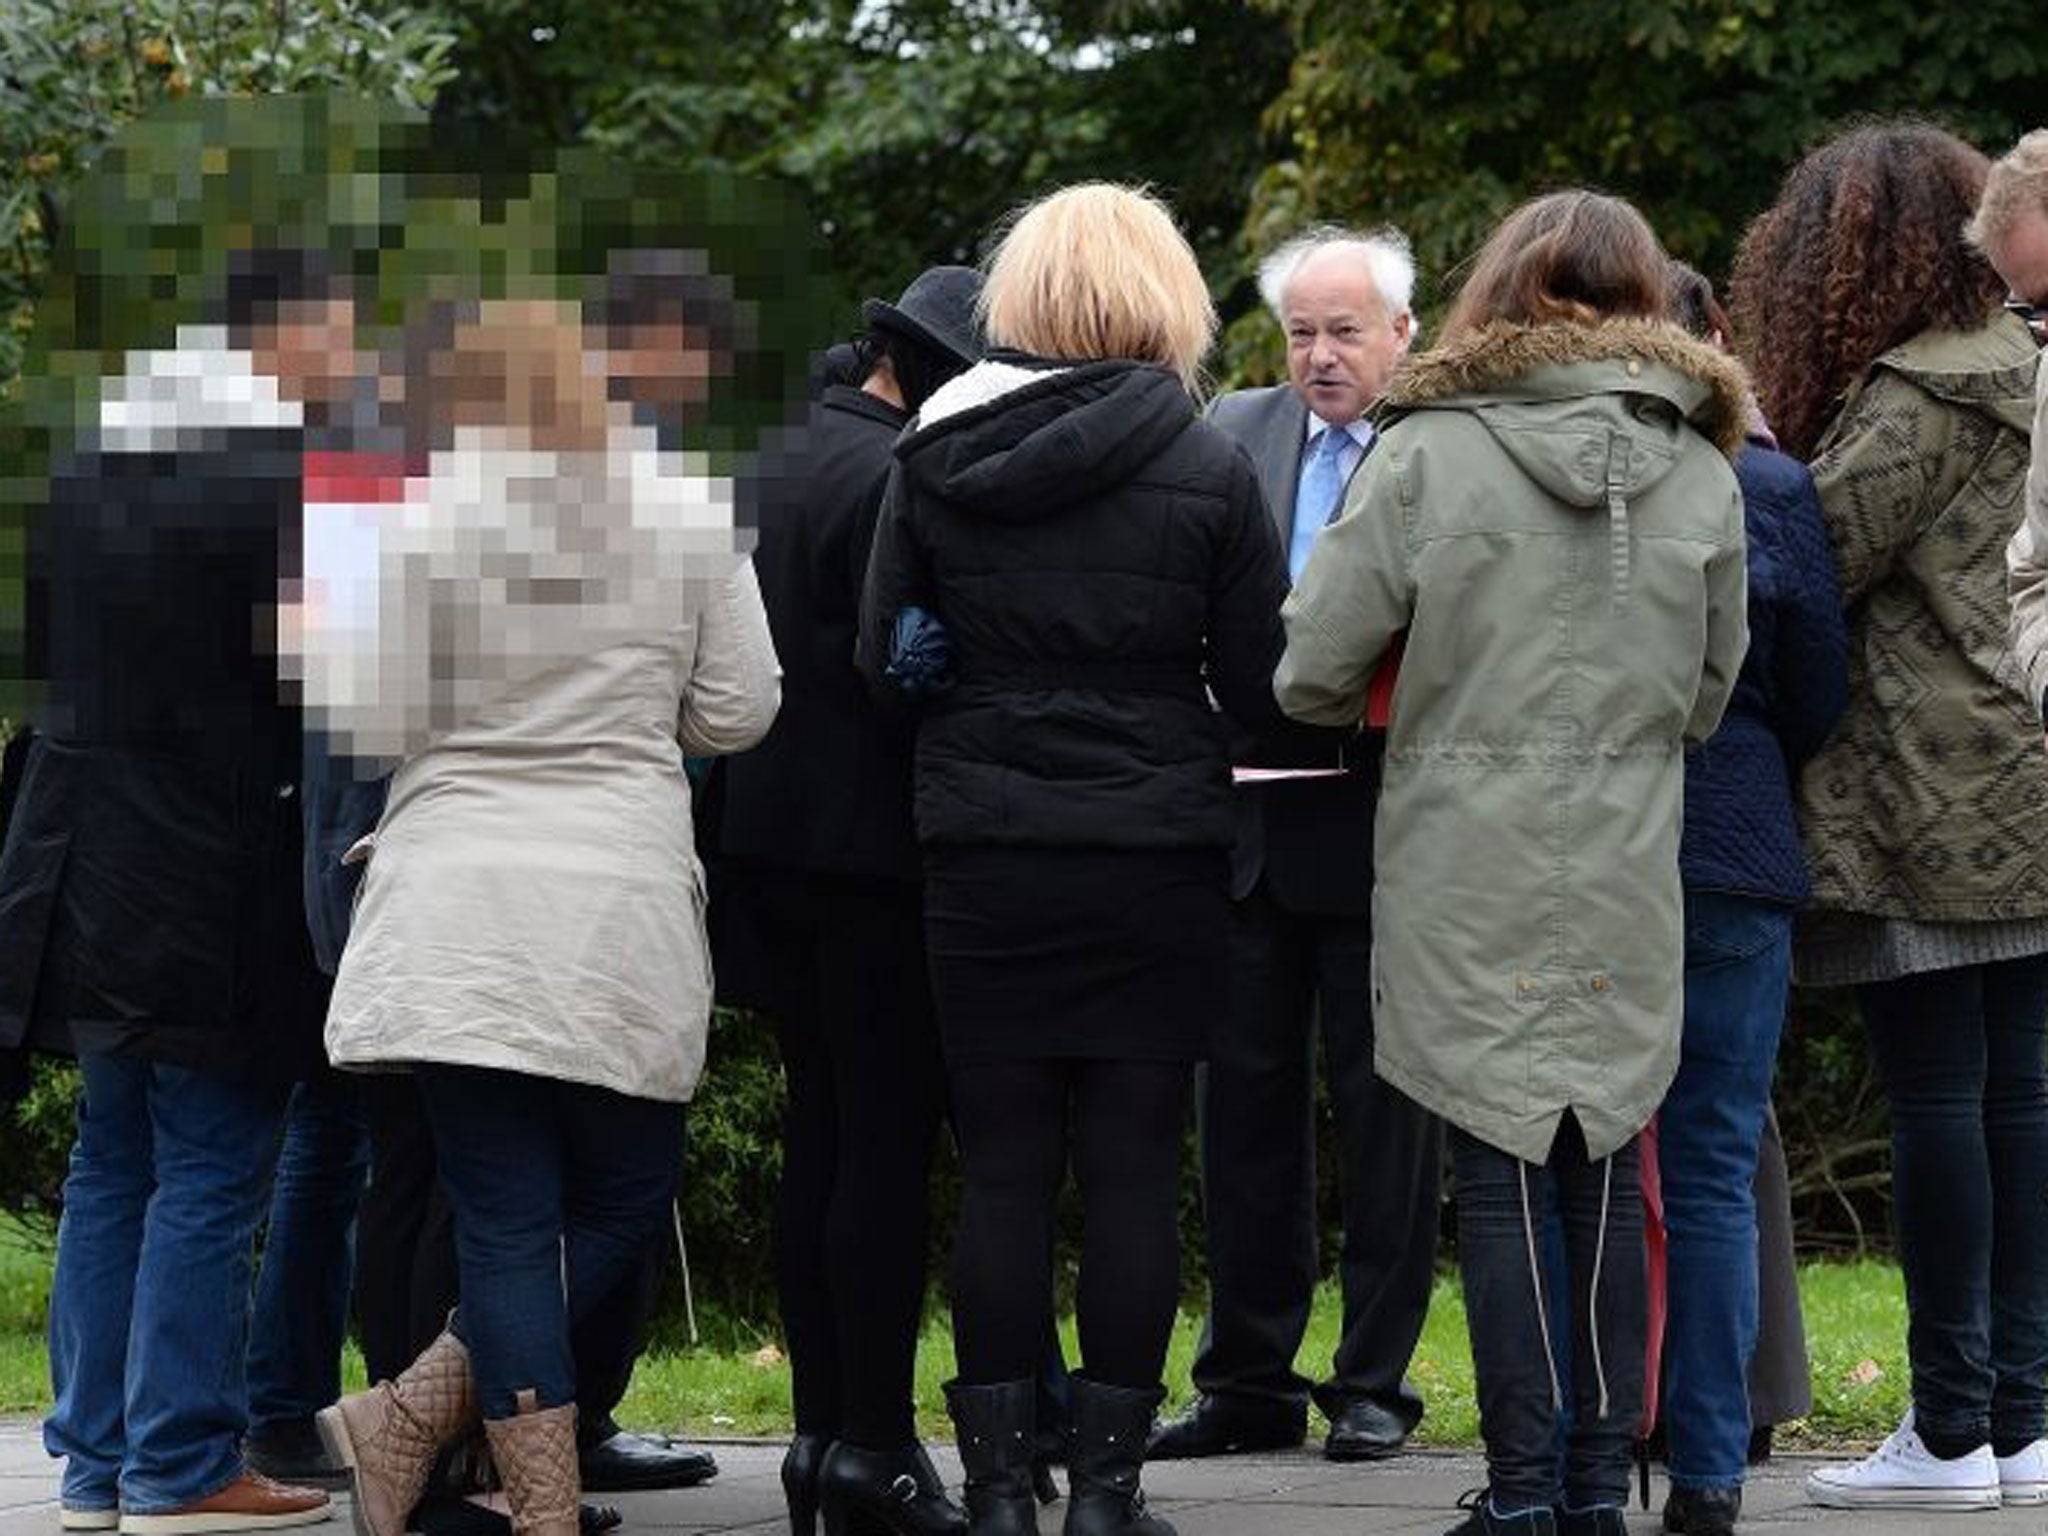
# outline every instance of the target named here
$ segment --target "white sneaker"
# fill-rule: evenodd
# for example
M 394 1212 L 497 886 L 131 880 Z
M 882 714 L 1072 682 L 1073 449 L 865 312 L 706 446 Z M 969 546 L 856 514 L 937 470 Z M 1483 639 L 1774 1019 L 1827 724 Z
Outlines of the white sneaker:
M 60 1524 L 62 1529 L 68 1531 L 117 1531 L 120 1521 L 119 1508 L 86 1508 L 64 1505 L 61 1509 Z
M 2048 1504 L 2048 1437 L 2035 1441 L 2012 1456 L 1995 1458 L 2002 1500 L 2007 1506 Z
M 1853 1464 L 1824 1465 L 1807 1476 L 1805 1494 L 1814 1504 L 1834 1508 L 1890 1507 L 1958 1511 L 1999 1509 L 2002 1503 L 1997 1461 L 1987 1443 L 1964 1456 L 1946 1461 L 1932 1456 L 1914 1429 L 1910 1414 L 1873 1454 Z

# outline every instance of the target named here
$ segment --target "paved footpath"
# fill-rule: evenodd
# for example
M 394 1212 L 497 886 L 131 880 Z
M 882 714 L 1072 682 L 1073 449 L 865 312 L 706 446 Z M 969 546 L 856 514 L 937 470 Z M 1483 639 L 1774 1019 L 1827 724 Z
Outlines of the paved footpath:
M 1483 1477 L 1477 1457 L 1423 1452 L 1367 1468 L 1338 1467 L 1309 1452 L 1168 1464 L 1147 1470 L 1152 1505 L 1170 1518 L 1183 1536 L 1437 1536 L 1456 1523 L 1454 1500 Z M 675 1532 L 675 1536 L 787 1536 L 777 1476 L 781 1446 L 735 1442 L 715 1446 L 723 1470 L 714 1482 L 697 1490 L 618 1497 L 626 1518 L 625 1531 Z M 1751 1481 L 1744 1532 L 1869 1533 L 1875 1536 L 1957 1532 L 1957 1536 L 2048 1536 L 2048 1508 L 1959 1516 L 1828 1512 L 1805 1505 L 1798 1488 L 1811 1459 L 1782 1456 Z M 0 1536 L 56 1536 L 53 1471 L 31 1420 L 0 1419 Z M 1635 1536 L 1650 1536 L 1659 1529 L 1654 1515 L 1636 1511 L 1629 1517 Z M 1057 1536 L 1059 1505 L 1041 1516 L 1045 1536 Z M 949 1477 L 957 1478 L 958 1468 L 948 1449 L 937 1456 Z M 308 1530 L 348 1536 L 348 1527 L 331 1524 Z

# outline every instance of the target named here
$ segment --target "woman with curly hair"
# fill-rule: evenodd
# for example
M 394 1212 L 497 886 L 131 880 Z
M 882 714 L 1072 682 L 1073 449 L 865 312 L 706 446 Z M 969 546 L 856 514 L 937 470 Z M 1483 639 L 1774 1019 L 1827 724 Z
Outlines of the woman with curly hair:
M 2038 1206 L 2048 1175 L 2048 825 L 2042 822 L 2035 722 L 2007 653 L 2004 547 L 2021 517 L 2037 351 L 2023 324 L 2000 311 L 2004 285 L 1963 235 L 1986 181 L 1986 158 L 1948 133 L 1914 122 L 1859 127 L 1810 153 L 1743 239 L 1731 290 L 1737 333 L 1747 340 L 1762 405 L 1788 450 L 1812 462 L 1850 623 L 1850 698 L 1838 732 L 1804 770 L 1799 801 L 1815 896 L 1796 943 L 1795 976 L 1808 985 L 1853 985 L 1892 1113 L 1896 1217 L 1909 1306 L 1913 1410 L 1870 1458 L 1814 1472 L 1807 1493 L 1823 1505 L 1972 1509 L 2048 1501 L 2043 1378 L 2048 1359 L 2048 1230 Z

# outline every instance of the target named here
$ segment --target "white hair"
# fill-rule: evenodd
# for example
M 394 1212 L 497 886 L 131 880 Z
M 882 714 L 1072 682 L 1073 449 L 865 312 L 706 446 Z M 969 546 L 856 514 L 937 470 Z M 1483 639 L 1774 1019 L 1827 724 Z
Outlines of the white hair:
M 1416 274 L 1410 241 L 1400 230 L 1389 225 L 1367 233 L 1326 223 L 1308 228 L 1279 246 L 1259 263 L 1257 277 L 1261 298 L 1276 317 L 1283 320 L 1282 307 L 1285 291 L 1301 264 L 1312 254 L 1330 247 L 1353 248 L 1365 263 L 1390 319 L 1410 314 Z

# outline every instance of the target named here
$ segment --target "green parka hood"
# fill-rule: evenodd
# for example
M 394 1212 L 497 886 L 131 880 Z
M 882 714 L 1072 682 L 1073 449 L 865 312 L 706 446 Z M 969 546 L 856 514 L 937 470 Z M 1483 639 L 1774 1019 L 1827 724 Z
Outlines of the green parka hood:
M 1531 325 L 1498 322 L 1409 360 L 1389 384 L 1384 425 L 1416 411 L 1453 408 L 1474 415 L 1514 464 L 1546 493 L 1567 506 L 1608 515 L 1616 605 L 1627 607 L 1630 584 L 1629 506 L 1666 477 L 1681 459 L 1689 430 L 1698 431 L 1731 459 L 1743 444 L 1750 416 L 1748 384 L 1740 363 L 1670 323 L 1629 319 L 1588 326 L 1566 322 Z
M 2022 434 L 2031 434 L 2035 407 L 2035 382 L 2041 353 L 2022 325 L 1997 323 L 1977 332 L 1928 331 L 1883 354 L 1872 367 L 1890 370 L 1942 401 L 1984 415 Z

